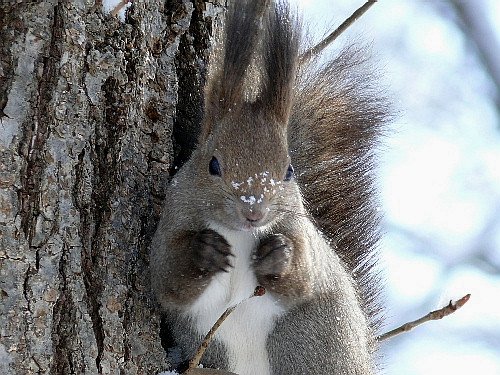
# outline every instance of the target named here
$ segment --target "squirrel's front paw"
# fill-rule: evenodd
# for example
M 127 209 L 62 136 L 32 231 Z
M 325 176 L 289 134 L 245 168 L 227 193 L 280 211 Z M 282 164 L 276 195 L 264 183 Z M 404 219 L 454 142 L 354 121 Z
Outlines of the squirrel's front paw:
M 205 229 L 195 234 L 192 240 L 193 257 L 194 265 L 207 274 L 211 274 L 222 271 L 227 272 L 230 267 L 232 267 L 229 261 L 229 256 L 232 256 L 231 247 L 224 237 L 215 231 L 210 229 Z
M 282 234 L 275 234 L 263 239 L 260 244 L 255 253 L 254 260 L 254 268 L 258 279 L 260 283 L 267 280 L 278 280 L 285 274 L 289 267 L 291 262 L 293 251 L 293 244 L 291 240 Z

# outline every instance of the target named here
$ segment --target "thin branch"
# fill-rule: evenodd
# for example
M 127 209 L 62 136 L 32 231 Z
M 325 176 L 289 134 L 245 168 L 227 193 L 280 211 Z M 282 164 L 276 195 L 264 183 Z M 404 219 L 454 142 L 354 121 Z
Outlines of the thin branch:
M 422 317 L 414 321 L 406 323 L 399 327 L 383 334 L 377 337 L 377 341 L 382 341 L 388 339 L 401 333 L 407 332 L 420 325 L 426 322 L 433 320 L 439 320 L 453 313 L 467 303 L 470 298 L 470 294 L 469 293 L 455 302 L 454 303 L 451 299 L 448 305 L 438 310 L 433 311 Z
M 316 45 L 300 55 L 299 60 L 301 64 L 314 56 L 318 54 L 331 43 L 336 39 L 349 27 L 369 9 L 378 0 L 368 0 L 365 4 L 360 7 L 335 30 L 320 42 Z
M 190 360 L 188 369 L 183 374 L 188 374 L 193 370 L 197 368 L 202 357 L 216 332 L 224 321 L 234 310 L 237 307 L 242 303 L 253 297 L 257 296 L 261 296 L 265 294 L 265 288 L 261 286 L 257 286 L 254 291 L 252 295 L 233 306 L 227 308 L 214 324 L 205 337 L 192 359 Z

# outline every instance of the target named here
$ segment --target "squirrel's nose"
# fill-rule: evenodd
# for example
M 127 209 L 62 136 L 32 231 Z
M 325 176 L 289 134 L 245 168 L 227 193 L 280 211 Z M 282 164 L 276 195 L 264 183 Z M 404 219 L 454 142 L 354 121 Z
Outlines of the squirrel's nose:
M 256 223 L 262 220 L 265 216 L 264 210 L 256 209 L 249 210 L 247 209 L 242 211 L 243 216 L 248 222 L 252 223 Z

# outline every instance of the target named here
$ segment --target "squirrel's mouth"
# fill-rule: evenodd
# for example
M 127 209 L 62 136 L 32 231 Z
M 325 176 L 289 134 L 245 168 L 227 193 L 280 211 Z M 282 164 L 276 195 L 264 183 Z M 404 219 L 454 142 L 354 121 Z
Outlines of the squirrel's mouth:
M 261 223 L 261 224 L 249 222 L 244 222 L 243 224 L 242 222 L 241 229 L 243 231 L 252 231 L 262 229 L 265 225 L 265 223 Z
M 264 226 L 268 223 L 269 219 L 268 211 L 265 204 L 251 204 L 249 205 L 240 206 L 237 213 L 240 224 L 243 228 L 249 230 L 260 227 Z
M 262 232 L 266 232 L 270 226 L 270 222 L 268 220 L 264 220 L 257 222 L 252 222 L 244 220 L 236 219 L 230 222 L 219 223 L 228 229 L 234 231 L 238 231 L 252 233 L 257 234 Z
M 259 232 L 264 231 L 268 228 L 270 223 L 274 221 L 275 218 L 271 211 L 265 205 L 259 205 L 247 206 L 238 206 L 240 207 L 228 206 L 225 212 L 226 214 L 223 221 L 224 225 L 229 229 L 238 231 L 251 232 Z
M 266 217 L 261 220 L 255 221 L 243 220 L 239 220 L 239 224 L 236 224 L 237 228 L 237 230 L 248 232 L 261 232 L 266 231 L 269 227 L 271 223 L 269 219 Z

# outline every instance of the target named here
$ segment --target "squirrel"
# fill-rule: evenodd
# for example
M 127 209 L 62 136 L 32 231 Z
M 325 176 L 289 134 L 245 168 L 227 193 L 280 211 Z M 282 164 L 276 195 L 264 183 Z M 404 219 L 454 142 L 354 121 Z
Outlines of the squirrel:
M 374 333 L 381 322 L 377 297 L 380 284 L 372 267 L 376 260 L 379 218 L 374 183 L 375 150 L 389 115 L 386 100 L 377 90 L 373 76 L 366 68 L 364 50 L 351 46 L 342 50 L 338 57 L 321 62 L 317 59 L 301 60 L 301 26 L 285 2 L 260 0 L 233 1 L 227 11 L 222 42 L 214 51 L 205 88 L 203 118 L 198 143 L 187 162 L 181 167 L 167 188 L 163 211 L 151 247 L 151 285 L 184 358 L 190 358 L 216 320 L 227 308 L 240 303 L 218 330 L 202 361 L 205 367 L 223 369 L 239 374 L 371 374 L 376 372 Z M 267 290 L 264 296 L 247 300 L 258 284 Z

